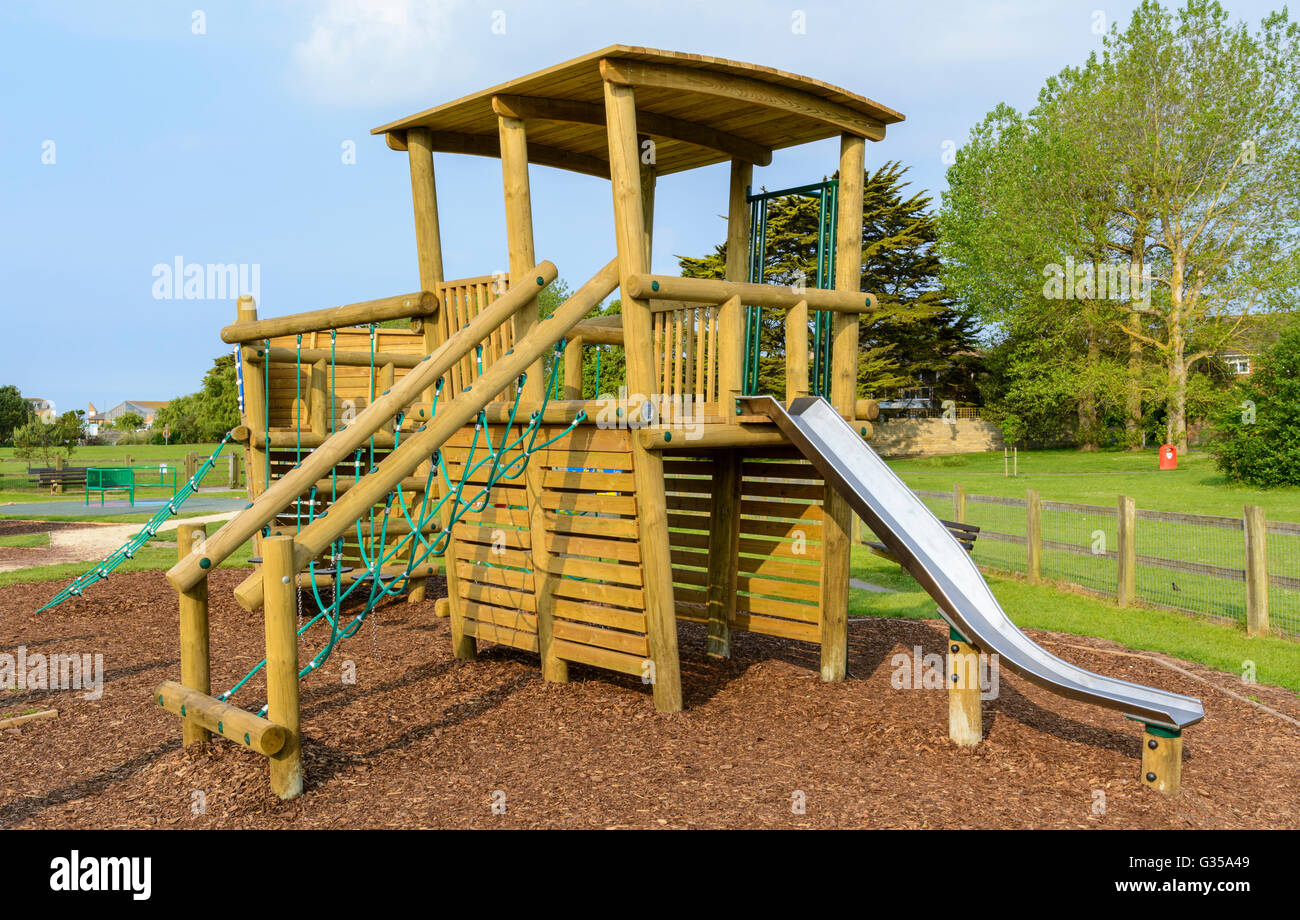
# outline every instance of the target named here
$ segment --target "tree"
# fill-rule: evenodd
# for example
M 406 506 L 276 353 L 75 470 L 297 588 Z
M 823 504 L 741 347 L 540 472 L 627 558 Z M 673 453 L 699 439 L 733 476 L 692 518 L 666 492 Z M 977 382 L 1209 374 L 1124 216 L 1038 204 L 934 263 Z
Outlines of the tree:
M 204 376 L 201 389 L 195 393 L 173 399 L 157 413 L 155 428 L 162 426 L 170 429 L 170 443 L 205 443 L 219 440 L 239 423 L 237 371 L 233 354 L 225 354 L 214 359 L 213 365 Z
M 22 396 L 18 387 L 14 385 L 0 386 L 0 444 L 9 443 L 12 439 L 14 430 L 27 424 L 34 416 L 31 406 Z
M 140 414 L 128 411 L 124 413 L 115 420 L 114 419 L 113 427 L 118 430 L 126 432 L 134 432 L 144 426 L 144 419 Z
M 1293 322 L 1282 334 L 1276 344 L 1255 362 L 1254 372 L 1237 386 L 1235 404 L 1222 408 L 1215 420 L 1217 435 L 1210 447 L 1218 467 L 1231 481 L 1258 487 L 1300 486 L 1300 323 Z
M 1239 338 L 1246 316 L 1294 304 L 1297 273 L 1296 223 L 1300 218 L 1300 123 L 1293 111 L 1300 94 L 1300 30 L 1283 12 L 1270 14 L 1253 33 L 1244 23 L 1231 24 L 1218 2 L 1191 0 L 1176 16 L 1145 0 L 1125 29 L 1111 28 L 1101 53 L 1049 80 L 1033 110 L 1023 116 L 1001 105 L 977 128 L 949 173 L 950 190 L 941 215 L 945 282 L 959 300 L 1004 326 L 1049 324 L 1031 316 L 1072 316 L 1071 325 L 1061 328 L 1060 344 L 1082 370 L 1077 406 L 1080 440 L 1092 442 L 1091 430 L 1107 411 L 1096 381 L 1114 379 L 1109 368 L 1120 365 L 1127 437 L 1137 438 L 1149 396 L 1164 407 L 1167 440 L 1185 449 L 1192 376 Z M 1033 274 L 1064 265 L 1057 296 Z M 1162 375 L 1153 391 L 1145 366 L 1148 357 L 1156 359 Z M 1114 296 L 1113 280 L 1128 277 L 1121 297 Z
M 897 162 L 888 162 L 864 176 L 861 289 L 876 294 L 881 309 L 859 319 L 858 395 L 881 395 L 893 389 L 933 381 L 944 387 L 970 387 L 976 322 L 971 312 L 956 309 L 938 284 L 939 264 L 936 250 L 937 222 L 931 210 L 932 198 L 923 192 L 907 193 L 906 168 Z M 819 207 L 816 199 L 794 194 L 769 201 L 763 281 L 770 283 L 813 285 L 816 274 Z M 759 386 L 765 392 L 785 392 L 784 315 L 776 311 L 764 311 L 760 347 Z M 722 278 L 725 272 L 726 242 L 703 258 L 677 257 L 684 276 Z
M 70 457 L 83 433 L 85 411 L 76 410 L 63 413 L 53 422 L 47 423 L 33 415 L 26 424 L 13 431 L 14 455 L 20 459 L 39 459 L 49 466 L 58 457 Z

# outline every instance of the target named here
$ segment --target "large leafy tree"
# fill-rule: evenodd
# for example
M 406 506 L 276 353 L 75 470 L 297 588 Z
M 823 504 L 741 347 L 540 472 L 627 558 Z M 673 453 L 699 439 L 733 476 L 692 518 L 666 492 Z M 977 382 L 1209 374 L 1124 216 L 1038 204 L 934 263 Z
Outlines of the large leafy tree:
M 14 430 L 27 424 L 33 416 L 31 406 L 23 397 L 18 387 L 13 385 L 0 386 L 0 444 L 7 443 L 11 441 Z
M 859 394 L 877 396 L 920 382 L 936 382 L 950 391 L 959 387 L 968 396 L 974 355 L 975 321 L 971 311 L 955 309 L 938 283 L 939 265 L 936 251 L 937 223 L 931 210 L 932 198 L 922 192 L 908 192 L 905 166 L 889 161 L 864 177 L 861 288 L 877 295 L 881 310 L 860 319 L 858 383 Z M 773 199 L 769 204 L 763 281 L 778 284 L 811 286 L 815 280 L 819 217 L 817 200 L 797 195 Z M 759 383 L 762 390 L 781 394 L 785 389 L 784 314 L 765 311 L 761 333 Z M 678 257 L 683 276 L 723 278 L 726 249 L 725 242 L 704 258 Z
M 1300 192 L 1294 177 L 1300 164 L 1300 30 L 1283 12 L 1269 15 L 1254 32 L 1244 23 L 1232 23 L 1217 1 L 1192 0 L 1175 15 L 1145 0 L 1126 29 L 1112 28 L 1101 53 L 1047 81 L 1035 108 L 1023 116 L 1001 105 L 978 127 L 952 167 L 941 219 L 945 281 L 958 300 L 1000 325 L 1010 342 L 1030 328 L 1055 329 L 1058 353 L 1077 371 L 1075 408 L 1080 442 L 1093 443 L 1109 401 L 1120 400 L 1130 440 L 1141 430 L 1143 414 L 1154 400 L 1162 407 L 1168 440 L 1185 448 L 1192 375 L 1241 336 L 1245 316 L 1294 303 Z M 1052 295 L 1042 277 L 1049 266 L 1100 263 L 1153 280 L 1138 296 L 1115 297 L 1081 274 L 1062 279 L 1066 297 Z M 1157 380 L 1147 370 L 1152 362 L 1160 369 Z M 1118 394 L 1103 384 L 1119 380 Z
M 155 422 L 155 429 L 169 428 L 171 443 L 203 443 L 218 440 L 239 424 L 237 374 L 233 353 L 214 358 L 213 366 L 204 376 L 202 387 L 198 392 L 175 398 L 158 412 Z

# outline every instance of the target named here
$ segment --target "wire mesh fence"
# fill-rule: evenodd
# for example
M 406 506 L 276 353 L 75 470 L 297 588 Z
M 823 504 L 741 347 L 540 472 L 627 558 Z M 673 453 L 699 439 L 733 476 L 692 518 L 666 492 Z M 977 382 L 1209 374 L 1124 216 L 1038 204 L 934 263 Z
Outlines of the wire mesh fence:
M 1137 602 L 1245 623 L 1265 617 L 1273 631 L 1300 637 L 1300 523 L 1266 521 L 1263 553 L 1259 553 L 1258 584 L 1268 586 L 1252 602 L 1247 585 L 1253 574 L 1247 544 L 1252 539 L 1243 518 L 1143 510 L 1135 510 L 1131 546 L 1121 543 L 1119 502 L 1114 507 L 1042 500 L 1038 505 L 1039 577 L 1070 584 L 1096 594 L 1118 596 L 1122 554 L 1133 561 L 1133 598 Z M 1016 573 L 1029 573 L 1030 499 L 969 494 L 960 503 L 953 492 L 917 490 L 915 494 L 942 520 L 963 520 L 980 528 L 971 558 L 981 567 Z

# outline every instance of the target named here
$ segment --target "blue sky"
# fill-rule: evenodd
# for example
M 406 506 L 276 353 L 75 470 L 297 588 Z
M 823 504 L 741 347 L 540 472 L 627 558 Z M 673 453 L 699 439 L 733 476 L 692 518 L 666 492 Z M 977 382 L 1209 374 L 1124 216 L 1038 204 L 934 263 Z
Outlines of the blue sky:
M 869 165 L 895 158 L 911 166 L 913 183 L 937 193 L 943 188 L 945 142 L 962 143 L 972 126 L 999 101 L 1029 107 L 1044 79 L 1101 46 L 1094 24 L 1127 21 L 1133 2 L 1022 0 L 1018 2 L 673 2 L 318 0 L 266 3 L 196 0 L 117 4 L 8 0 L 0 10 L 0 247 L 0 382 L 55 401 L 59 409 L 111 406 L 124 399 L 165 399 L 194 390 L 222 346 L 217 331 L 234 316 L 234 300 L 156 299 L 154 267 L 161 263 L 241 263 L 260 266 L 260 311 L 271 316 L 407 292 L 418 288 L 407 164 L 368 129 L 407 114 L 616 42 L 740 59 L 812 76 L 874 98 L 908 116 L 868 151 Z M 605 181 L 533 166 L 536 249 L 575 287 L 613 256 L 610 194 Z M 499 166 L 496 160 L 440 154 L 436 159 L 447 277 L 488 274 L 506 264 Z M 663 178 L 656 202 L 655 270 L 676 273 L 674 254 L 701 255 L 724 236 L 726 166 Z M 756 171 L 755 183 L 775 188 L 818 180 L 836 168 L 836 141 L 778 152 L 772 165 Z M 1233 15 L 1256 22 L 1274 3 L 1229 2 Z M 355 142 L 356 163 L 343 163 L 343 144 Z M 792 29 L 800 12 L 807 31 Z

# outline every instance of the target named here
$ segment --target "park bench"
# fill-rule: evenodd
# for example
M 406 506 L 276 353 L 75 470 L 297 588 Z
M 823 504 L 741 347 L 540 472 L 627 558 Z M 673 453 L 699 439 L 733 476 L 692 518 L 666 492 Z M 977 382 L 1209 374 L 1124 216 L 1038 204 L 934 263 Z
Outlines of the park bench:
M 48 488 L 52 491 L 61 490 L 68 486 L 83 486 L 86 481 L 87 467 L 36 467 L 28 469 L 29 481 L 37 483 L 39 488 Z
M 88 468 L 85 472 L 85 504 L 89 504 L 90 492 L 99 492 L 102 506 L 104 505 L 104 495 L 110 492 L 122 492 L 128 494 L 130 503 L 134 507 L 135 478 L 134 469 L 129 467 L 112 467 L 108 468 Z
M 980 530 L 979 526 L 956 522 L 940 520 L 962 547 L 969 553 L 973 551 L 974 544 Z M 872 553 L 893 562 L 899 562 L 883 543 L 868 540 L 865 544 Z

